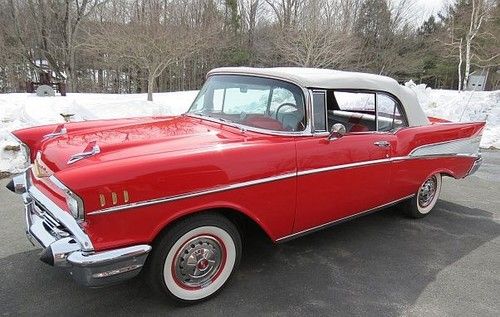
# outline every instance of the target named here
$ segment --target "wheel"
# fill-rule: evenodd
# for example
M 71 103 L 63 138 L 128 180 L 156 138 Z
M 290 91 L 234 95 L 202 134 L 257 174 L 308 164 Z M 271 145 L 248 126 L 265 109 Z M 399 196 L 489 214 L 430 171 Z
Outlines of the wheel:
M 226 218 L 217 214 L 204 214 L 190 217 L 180 221 L 167 230 L 154 245 L 145 267 L 145 273 L 148 283 L 156 290 L 179 302 L 186 303 L 192 303 L 204 300 L 214 295 L 222 289 L 238 266 L 242 254 L 241 238 L 236 226 Z
M 429 178 L 423 182 L 423 183 L 419 188 L 415 196 L 407 201 L 403 205 L 408 216 L 415 218 L 423 218 L 431 212 L 435 205 L 439 197 L 441 189 L 442 180 L 442 176 L 438 173 L 433 175 Z

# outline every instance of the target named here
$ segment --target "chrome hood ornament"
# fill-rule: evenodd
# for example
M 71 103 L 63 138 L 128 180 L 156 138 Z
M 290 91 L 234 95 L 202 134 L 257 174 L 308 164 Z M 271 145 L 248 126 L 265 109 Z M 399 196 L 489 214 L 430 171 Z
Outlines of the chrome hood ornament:
M 87 146 L 82 153 L 77 153 L 71 156 L 67 163 L 70 164 L 74 163 L 78 161 L 95 155 L 101 152 L 100 149 L 99 145 L 97 145 L 96 141 L 89 142 Z
M 63 135 L 67 133 L 67 129 L 64 126 L 64 124 L 59 124 L 54 130 L 54 131 L 48 134 L 44 135 L 42 139 L 45 140 L 53 138 L 58 136 Z

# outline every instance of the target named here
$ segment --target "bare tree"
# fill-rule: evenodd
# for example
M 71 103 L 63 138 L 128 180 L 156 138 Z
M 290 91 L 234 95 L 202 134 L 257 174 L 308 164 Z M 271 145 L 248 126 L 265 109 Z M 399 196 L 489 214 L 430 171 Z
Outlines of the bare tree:
M 285 29 L 290 27 L 294 25 L 297 21 L 297 17 L 299 16 L 300 12 L 304 5 L 304 0 L 265 0 L 272 10 L 274 15 L 277 20 L 280 27 Z
M 247 32 L 248 40 L 248 46 L 249 50 L 253 50 L 254 42 L 254 38 L 258 20 L 262 5 L 262 0 L 239 0 L 239 10 L 242 18 L 242 22 L 243 30 Z
M 309 67 L 318 67 L 322 68 L 331 67 L 338 67 L 343 65 L 351 58 L 356 46 L 356 41 L 347 34 L 342 34 L 342 27 L 333 21 L 331 14 L 337 11 L 317 0 L 307 0 L 296 24 L 294 27 L 289 27 L 286 31 L 281 33 L 277 39 L 277 48 L 282 55 L 284 60 L 288 64 Z
M 487 66 L 489 62 L 494 61 L 500 56 L 497 49 L 499 39 L 490 31 L 484 28 L 485 24 L 491 17 L 492 12 L 495 8 L 494 1 L 488 0 L 471 0 L 468 2 L 459 3 L 448 8 L 447 18 L 448 32 L 448 40 L 443 41 L 444 47 L 448 48 L 448 57 L 457 57 L 458 61 L 457 67 L 458 81 L 457 89 L 460 91 L 467 88 L 470 76 L 472 65 Z M 485 50 L 484 47 L 493 47 L 493 50 Z M 490 45 L 485 44 L 485 39 L 490 43 Z
M 110 0 L 66 0 L 62 1 L 34 0 L 21 1 L 9 0 L 12 18 L 19 42 L 24 46 L 24 53 L 27 61 L 36 67 L 35 58 L 42 58 L 47 60 L 52 70 L 61 78 L 67 77 L 67 91 L 76 91 L 76 52 L 80 44 L 79 35 L 81 23 L 99 7 Z
M 463 87 L 466 88 L 469 80 L 472 56 L 471 48 L 473 43 L 478 35 L 478 31 L 479 32 L 484 21 L 487 17 L 493 5 L 486 0 L 471 0 L 472 4 L 472 9 L 470 14 L 469 27 L 467 32 L 465 36 L 465 66 L 463 82 Z
M 86 46 L 107 56 L 116 63 L 120 60 L 124 64 L 134 65 L 145 72 L 147 80 L 148 101 L 152 101 L 156 80 L 169 66 L 182 64 L 184 60 L 201 50 L 205 42 L 211 42 L 213 34 L 209 27 L 194 29 L 192 17 L 185 16 L 187 8 L 181 2 L 168 4 L 162 1 L 152 1 L 147 3 L 136 4 L 132 11 L 131 22 L 125 24 L 119 23 L 111 23 L 103 25 L 99 32 L 90 37 Z M 169 5 L 171 16 L 161 14 L 164 10 L 163 5 Z
M 47 62 L 55 77 L 67 80 L 69 90 L 96 92 L 149 92 L 150 100 L 154 91 L 193 89 L 199 88 L 207 71 L 217 66 L 242 65 L 270 66 L 291 65 L 348 69 L 393 75 L 403 80 L 413 77 L 432 81 L 435 85 L 456 86 L 458 76 L 460 89 L 466 84 L 473 69 L 491 67 L 495 70 L 500 63 L 500 12 L 499 0 L 454 0 L 450 10 L 428 23 L 424 37 L 416 26 L 419 19 L 415 1 L 409 0 L 164 0 L 0 0 L 0 88 L 4 91 L 20 91 L 25 79 L 35 79 L 42 60 Z

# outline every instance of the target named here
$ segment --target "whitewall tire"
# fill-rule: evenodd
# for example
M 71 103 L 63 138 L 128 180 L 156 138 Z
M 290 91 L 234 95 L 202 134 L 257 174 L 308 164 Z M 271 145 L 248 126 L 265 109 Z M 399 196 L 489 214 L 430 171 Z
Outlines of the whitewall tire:
M 410 217 L 415 218 L 420 218 L 424 217 L 430 213 L 433 209 L 439 197 L 441 191 L 442 183 L 442 175 L 438 173 L 433 175 L 424 181 L 419 188 L 417 192 L 413 198 L 408 200 L 403 206 L 406 212 Z
M 241 239 L 236 227 L 226 218 L 217 214 L 202 214 L 182 220 L 169 229 L 165 233 L 153 247 L 146 266 L 146 273 L 150 284 L 156 289 L 166 294 L 170 297 L 180 302 L 191 303 L 206 299 L 214 295 L 224 287 L 239 263 L 241 256 Z

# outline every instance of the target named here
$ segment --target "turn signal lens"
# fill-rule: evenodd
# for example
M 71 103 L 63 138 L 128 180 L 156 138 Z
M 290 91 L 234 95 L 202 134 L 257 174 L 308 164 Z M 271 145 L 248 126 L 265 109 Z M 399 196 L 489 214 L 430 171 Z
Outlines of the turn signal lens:
M 46 167 L 41 158 L 41 152 L 37 152 L 37 154 L 32 167 L 33 174 L 38 178 L 43 178 L 50 177 L 53 173 Z

